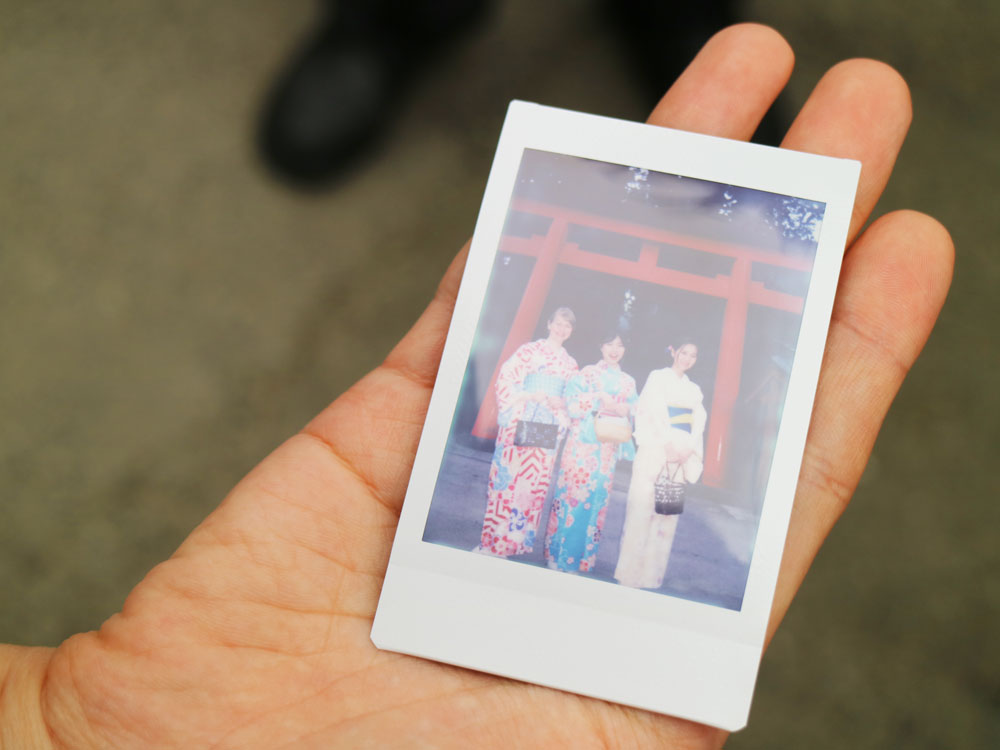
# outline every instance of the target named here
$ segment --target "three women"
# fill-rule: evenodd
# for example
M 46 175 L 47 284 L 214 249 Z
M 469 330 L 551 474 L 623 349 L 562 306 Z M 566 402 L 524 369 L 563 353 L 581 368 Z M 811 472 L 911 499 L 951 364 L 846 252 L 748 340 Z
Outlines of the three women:
M 521 346 L 501 367 L 496 386 L 499 430 L 489 477 L 486 512 L 478 551 L 506 557 L 532 552 L 536 540 L 539 518 L 547 496 L 560 442 L 566 436 L 546 535 L 545 556 L 549 567 L 570 572 L 587 572 L 594 569 L 615 470 L 619 459 L 634 459 L 615 579 L 627 586 L 658 589 L 662 584 L 679 516 L 656 513 L 656 481 L 664 472 L 675 482 L 697 482 L 703 468 L 703 436 L 706 418 L 701 389 L 685 375 L 697 359 L 697 348 L 691 341 L 671 350 L 673 366 L 652 372 L 641 395 L 637 397 L 635 380 L 619 367 L 625 352 L 624 340 L 616 332 L 602 341 L 600 361 L 581 370 L 562 346 L 574 330 L 575 316 L 568 308 L 558 308 L 548 322 L 549 337 Z M 617 420 L 621 429 L 617 437 L 599 433 L 605 425 Z M 629 439 L 634 418 L 637 451 Z

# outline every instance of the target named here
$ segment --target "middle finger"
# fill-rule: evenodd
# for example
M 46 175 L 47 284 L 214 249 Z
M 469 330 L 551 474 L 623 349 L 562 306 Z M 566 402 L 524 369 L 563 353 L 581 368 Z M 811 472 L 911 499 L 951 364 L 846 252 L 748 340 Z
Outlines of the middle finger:
M 793 68 L 794 56 L 788 43 L 772 28 L 755 24 L 741 24 L 721 30 L 711 38 L 659 102 L 648 119 L 648 123 L 710 135 L 745 140 L 749 139 L 768 109 L 787 82 Z

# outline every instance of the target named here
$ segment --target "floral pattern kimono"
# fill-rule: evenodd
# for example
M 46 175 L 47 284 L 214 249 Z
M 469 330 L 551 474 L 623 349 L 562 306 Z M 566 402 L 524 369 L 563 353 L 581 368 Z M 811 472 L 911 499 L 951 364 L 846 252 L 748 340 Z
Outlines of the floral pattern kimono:
M 601 409 L 614 404 L 627 404 L 631 415 L 637 401 L 636 381 L 618 367 L 601 362 L 585 368 L 567 384 L 565 401 L 572 424 L 562 456 L 551 513 L 548 521 L 545 551 L 549 567 L 567 571 L 587 572 L 594 569 L 616 463 L 621 459 L 631 460 L 636 454 L 631 440 L 623 443 L 600 442 L 595 432 L 595 416 Z M 603 392 L 613 396 L 613 401 L 607 404 L 598 394 Z
M 703 405 L 702 390 L 685 375 L 678 376 L 671 367 L 651 372 L 640 396 L 636 412 L 634 437 L 638 446 L 627 500 L 626 515 L 614 577 L 622 584 L 639 588 L 658 588 L 662 585 L 679 517 L 675 515 L 666 516 L 655 513 L 655 482 L 665 464 L 675 480 L 691 483 L 698 481 L 703 468 L 703 437 L 707 415 Z M 677 461 L 678 451 L 694 451 L 683 463 Z
M 503 365 L 496 381 L 499 429 L 489 477 L 486 509 L 479 550 L 501 556 L 518 555 L 533 551 L 541 513 L 548 492 L 559 441 L 554 449 L 514 445 L 517 423 L 521 419 L 559 425 L 559 439 L 564 436 L 569 420 L 562 399 L 566 383 L 578 370 L 577 362 L 561 347 L 556 350 L 543 339 L 522 345 Z M 519 401 L 518 397 L 528 392 L 559 398 L 558 408 L 543 401 Z

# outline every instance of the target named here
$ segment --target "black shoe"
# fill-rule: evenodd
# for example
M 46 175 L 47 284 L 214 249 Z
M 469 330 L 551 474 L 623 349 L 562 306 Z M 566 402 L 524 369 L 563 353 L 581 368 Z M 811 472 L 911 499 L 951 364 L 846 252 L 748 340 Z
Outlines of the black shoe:
M 603 10 L 608 23 L 618 34 L 624 56 L 630 59 L 636 75 L 648 93 L 648 106 L 651 110 L 703 46 L 715 33 L 737 21 L 739 0 L 706 0 L 696 3 L 679 3 L 660 0 L 603 0 Z M 758 143 L 777 146 L 788 124 L 780 98 L 766 114 L 752 140 Z
M 281 176 L 303 186 L 315 186 L 327 182 L 351 167 L 379 141 L 399 107 L 398 100 L 413 77 L 440 44 L 479 20 L 488 3 L 482 0 L 456 0 L 451 3 L 407 3 L 379 2 L 339 3 L 336 14 L 327 13 L 320 29 L 310 38 L 276 82 L 263 113 L 258 136 L 259 147 L 266 162 Z

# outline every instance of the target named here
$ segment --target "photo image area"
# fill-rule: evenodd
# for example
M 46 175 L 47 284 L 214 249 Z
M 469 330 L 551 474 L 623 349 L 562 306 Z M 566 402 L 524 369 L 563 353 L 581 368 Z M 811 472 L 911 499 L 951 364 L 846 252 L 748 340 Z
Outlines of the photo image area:
M 563 344 L 564 384 L 602 360 L 602 345 L 613 333 L 624 347 L 619 369 L 635 383 L 630 420 L 651 374 L 672 367 L 677 346 L 691 342 L 697 359 L 685 375 L 700 391 L 702 412 L 676 416 L 698 445 L 696 480 L 686 481 L 684 510 L 669 523 L 672 538 L 659 546 L 666 563 L 659 586 L 642 586 L 658 593 L 734 610 L 741 608 L 825 206 L 806 199 L 525 148 L 422 536 L 425 542 L 481 553 L 491 471 L 504 462 L 497 387 L 504 366 L 528 344 L 548 338 L 552 312 L 567 307 L 575 319 Z M 576 574 L 615 584 L 636 452 L 634 444 L 617 448 L 605 492 L 598 485 L 584 540 L 592 556 Z M 520 476 L 548 474 L 531 518 L 514 519 L 518 544 L 509 561 L 559 569 L 544 553 L 553 505 L 559 503 L 560 473 L 574 469 L 563 460 L 574 432 L 563 428 L 546 467 L 516 463 Z M 581 460 L 577 478 L 565 477 L 563 484 L 595 485 Z M 536 377 L 530 386 L 559 391 L 559 380 L 542 382 Z M 520 477 L 499 474 L 503 484 L 514 486 Z

